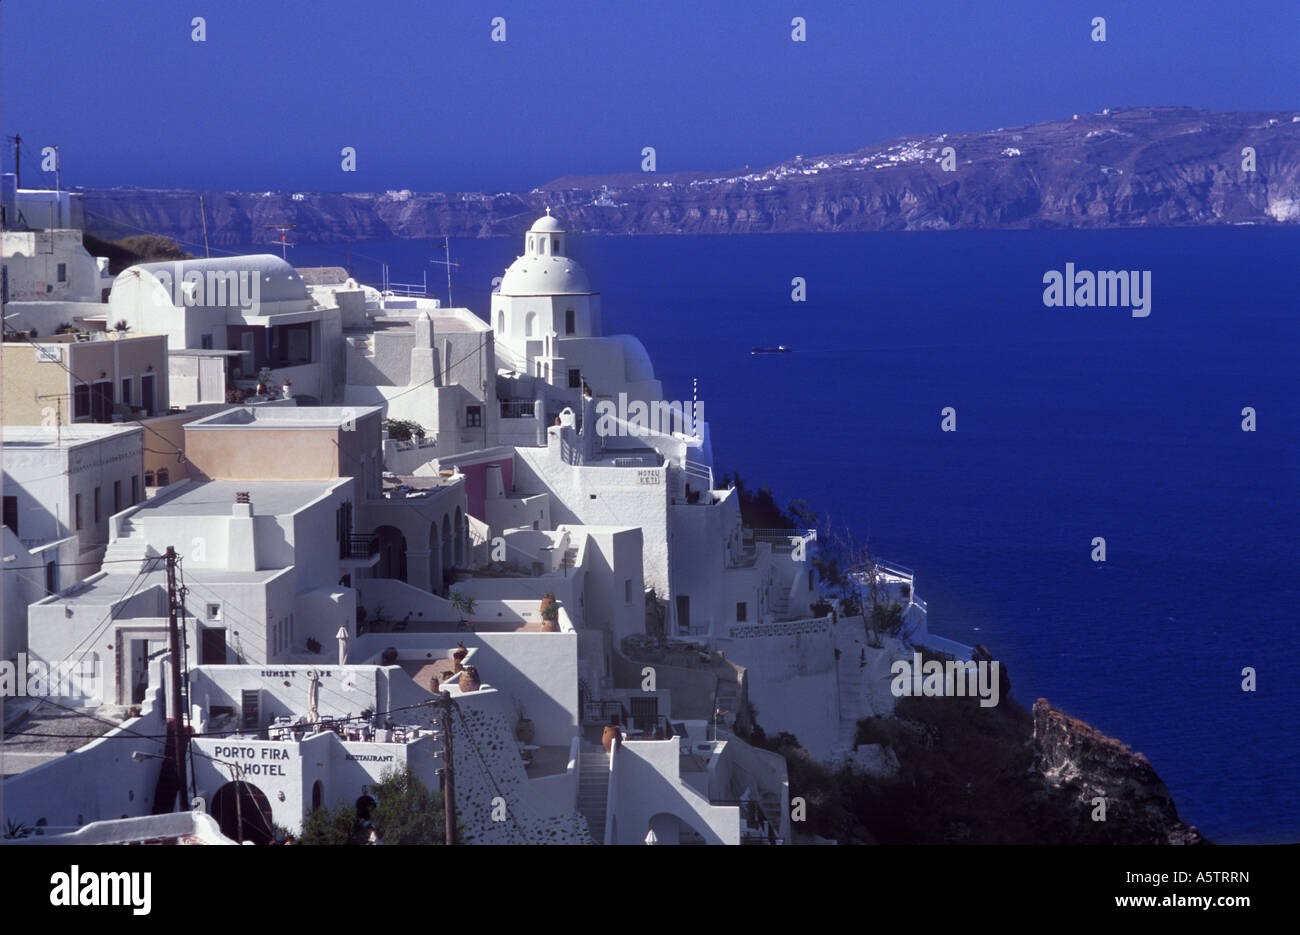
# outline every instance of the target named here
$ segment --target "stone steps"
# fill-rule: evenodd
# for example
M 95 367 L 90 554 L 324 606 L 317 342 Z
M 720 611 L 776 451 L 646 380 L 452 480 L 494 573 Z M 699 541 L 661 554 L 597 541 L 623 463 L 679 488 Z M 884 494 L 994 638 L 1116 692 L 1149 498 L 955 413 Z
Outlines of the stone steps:
M 585 817 L 595 844 L 604 844 L 605 822 L 608 802 L 609 756 L 601 747 L 591 744 L 584 744 L 581 748 L 577 804 L 579 813 Z

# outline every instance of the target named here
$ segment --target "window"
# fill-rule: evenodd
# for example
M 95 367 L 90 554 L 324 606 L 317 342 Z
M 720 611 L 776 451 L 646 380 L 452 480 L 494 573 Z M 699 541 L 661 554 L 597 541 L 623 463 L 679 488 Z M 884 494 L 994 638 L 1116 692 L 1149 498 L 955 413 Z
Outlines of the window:
M 154 390 L 155 386 L 155 378 L 152 373 L 141 376 L 140 408 L 144 409 L 147 415 L 153 415 L 155 406 Z
M 116 479 L 113 483 L 113 513 L 115 514 L 121 511 L 122 507 L 121 502 L 121 481 Z
M 221 603 L 208 603 L 206 607 L 207 620 L 218 621 L 221 619 Z
M 746 602 L 738 602 L 736 605 L 736 622 L 745 622 L 747 619 L 747 606 Z
M 690 632 L 690 613 L 689 596 L 685 595 L 677 595 L 676 602 L 677 617 L 679 632 L 686 633 Z
M 241 699 L 242 729 L 257 730 L 260 726 L 260 690 L 255 689 L 251 690 L 241 690 Z
M 352 558 L 351 547 L 352 525 L 352 501 L 345 501 L 339 505 L 336 511 L 336 539 L 339 545 L 340 558 Z
M 155 477 L 153 471 L 145 471 L 144 480 L 146 488 L 155 486 Z
M 97 486 L 94 490 L 93 503 L 94 505 L 93 514 L 94 521 L 97 525 L 101 519 L 101 488 Z
M 132 378 L 127 377 L 121 379 L 121 389 L 119 402 L 125 405 L 130 406 L 132 402 Z
M 466 409 L 466 427 L 482 427 L 482 406 L 468 406 Z
M 581 369 L 568 369 L 568 386 L 572 389 L 580 389 L 582 386 Z
M 131 505 L 135 505 L 139 503 L 139 475 L 132 475 L 131 480 Z
M 111 380 L 95 380 L 92 387 L 90 403 L 92 408 L 90 414 L 93 421 L 97 423 L 108 423 L 112 421 L 113 407 L 113 388 Z
M 77 383 L 74 388 L 74 419 L 80 420 L 89 418 L 91 409 L 90 400 L 90 386 L 84 383 Z
M 68 281 L 67 276 L 67 263 L 57 263 L 57 282 L 61 283 L 65 283 Z
M 201 349 L 213 349 L 213 336 L 211 333 L 201 334 Z
M 3 524 L 13 531 L 15 535 L 19 535 L 18 520 L 18 510 L 17 497 L 7 495 L 3 497 Z
M 76 530 L 81 530 L 83 527 L 82 521 L 81 498 L 81 494 L 74 494 L 74 521 Z
M 47 594 L 53 594 L 57 592 L 57 565 L 55 561 L 49 561 L 45 567 L 45 585 Z
M 169 483 L 169 470 L 166 468 L 160 468 L 157 472 L 157 486 L 167 486 Z
M 575 313 L 574 309 L 567 309 L 565 313 L 565 333 L 570 335 L 575 333 Z

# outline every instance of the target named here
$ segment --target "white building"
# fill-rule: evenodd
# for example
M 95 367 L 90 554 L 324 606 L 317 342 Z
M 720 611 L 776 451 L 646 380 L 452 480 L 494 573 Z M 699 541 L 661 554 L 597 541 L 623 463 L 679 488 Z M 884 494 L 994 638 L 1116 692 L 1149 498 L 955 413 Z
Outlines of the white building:
M 5 521 L 28 549 L 75 536 L 81 577 L 94 573 L 111 538 L 111 516 L 144 500 L 144 431 L 140 426 L 124 424 L 82 424 L 57 426 L 5 426 L 3 436 L 3 488 Z
M 134 332 L 167 334 L 169 349 L 230 350 L 241 352 L 231 363 L 231 375 L 237 387 L 254 390 L 263 371 L 269 371 L 272 384 L 291 383 L 293 395 L 329 403 L 338 399 L 343 369 L 342 314 L 337 306 L 318 303 L 299 274 L 284 260 L 271 254 L 139 264 L 117 275 L 108 302 L 108 321 L 125 321 Z
M 490 328 L 467 308 L 439 308 L 435 300 L 389 298 L 360 325 L 347 329 L 347 374 L 343 400 L 350 405 L 383 406 L 387 418 L 416 422 L 426 433 L 411 446 L 387 451 L 388 470 L 407 474 L 437 457 L 486 448 L 496 443 L 498 415 L 493 334 Z
M 600 295 L 593 290 L 583 267 L 569 255 L 568 234 L 549 212 L 535 222 L 524 238 L 524 253 L 509 266 L 492 296 L 490 318 L 495 339 L 497 366 L 501 373 L 496 392 L 501 401 L 500 444 L 545 445 L 544 432 L 564 408 L 579 409 L 584 385 L 597 397 L 617 401 L 622 393 L 629 399 L 649 402 L 662 400 L 662 389 L 643 344 L 631 334 L 603 336 Z

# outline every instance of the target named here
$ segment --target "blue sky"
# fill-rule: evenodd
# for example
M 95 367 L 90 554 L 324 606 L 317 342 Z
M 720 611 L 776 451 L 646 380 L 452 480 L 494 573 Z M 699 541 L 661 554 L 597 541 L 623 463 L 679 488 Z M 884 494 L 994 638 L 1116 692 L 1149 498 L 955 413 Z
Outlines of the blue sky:
M 656 146 L 659 171 L 712 170 L 773 163 L 792 155 L 847 151 L 905 133 L 980 130 L 1056 118 L 1105 107 L 1161 104 L 1235 110 L 1295 109 L 1300 87 L 1300 4 L 1290 2 L 1072 2 L 827 3 L 790 0 L 741 3 L 661 2 L 426 2 L 305 0 L 114 0 L 5 0 L 0 11 L 0 123 L 6 136 L 18 130 L 30 145 L 60 144 L 66 185 L 345 190 L 520 190 L 569 174 L 638 171 L 642 146 Z M 1107 42 L 1090 41 L 1092 17 L 1107 17 Z M 491 17 L 505 17 L 507 42 L 490 42 Z M 206 17 L 206 43 L 191 42 L 191 17 Z M 342 147 L 357 148 L 357 172 L 341 171 Z M 807 43 L 792 42 L 792 17 L 807 20 Z

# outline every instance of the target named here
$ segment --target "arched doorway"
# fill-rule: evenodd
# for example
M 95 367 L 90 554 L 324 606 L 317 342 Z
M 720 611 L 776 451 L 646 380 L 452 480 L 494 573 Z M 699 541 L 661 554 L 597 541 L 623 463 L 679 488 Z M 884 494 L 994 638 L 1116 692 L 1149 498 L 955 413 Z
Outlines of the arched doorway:
M 444 572 L 448 571 L 453 567 L 455 556 L 453 546 L 453 529 L 449 514 L 444 514 L 442 521 L 442 559 Z
M 428 546 L 428 586 L 430 591 L 434 593 L 441 593 L 443 588 L 442 553 L 437 521 L 430 523 Z
M 378 541 L 378 550 L 380 559 L 374 570 L 374 577 L 396 579 L 406 582 L 407 578 L 406 555 L 406 541 L 402 532 L 393 526 L 383 525 L 375 531 Z
M 243 781 L 233 781 L 221 786 L 213 796 L 210 811 L 212 816 L 220 826 L 222 834 L 231 839 L 242 842 L 250 841 L 256 844 L 269 844 L 274 837 L 271 805 L 265 794 L 253 784 Z
M 318 780 L 313 783 L 311 798 L 311 810 L 316 811 L 321 807 L 323 798 L 323 786 L 322 781 Z
M 706 837 L 694 828 L 692 824 L 672 813 L 660 812 L 650 818 L 648 831 L 653 831 L 658 845 L 696 845 L 708 843 Z M 643 840 L 629 843 L 644 843 L 644 835 Z
M 455 512 L 454 545 L 455 566 L 463 568 L 466 564 L 464 551 L 466 539 L 465 520 L 461 509 L 458 505 Z

